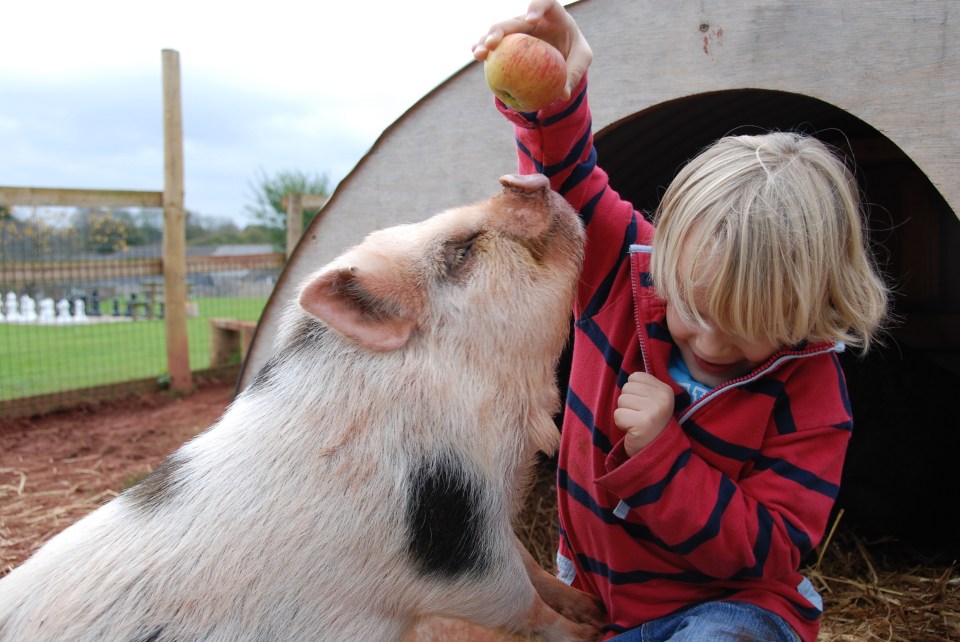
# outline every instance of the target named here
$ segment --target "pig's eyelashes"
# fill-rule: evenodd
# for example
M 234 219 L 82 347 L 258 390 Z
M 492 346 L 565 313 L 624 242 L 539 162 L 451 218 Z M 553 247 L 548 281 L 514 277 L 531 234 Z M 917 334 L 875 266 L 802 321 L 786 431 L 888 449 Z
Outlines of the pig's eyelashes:
M 469 261 L 473 254 L 473 245 L 480 234 L 474 234 L 468 238 L 451 243 L 446 249 L 445 258 L 445 271 L 448 276 L 457 274 Z

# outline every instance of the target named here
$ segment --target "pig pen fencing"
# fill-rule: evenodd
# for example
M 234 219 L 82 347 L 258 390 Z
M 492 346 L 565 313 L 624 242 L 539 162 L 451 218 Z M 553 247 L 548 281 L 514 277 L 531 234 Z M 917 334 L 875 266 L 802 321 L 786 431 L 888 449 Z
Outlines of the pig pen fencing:
M 0 417 L 22 416 L 56 409 L 81 401 L 94 401 L 161 384 L 177 392 L 190 391 L 197 372 L 236 367 L 252 339 L 254 329 L 284 260 L 284 255 L 261 249 L 260 253 L 186 248 L 182 127 L 179 53 L 165 48 L 162 52 L 163 90 L 163 191 L 98 190 L 0 186 Z
M 162 252 L 159 242 L 126 248 L 117 238 L 111 239 L 105 223 L 99 239 L 108 246 L 92 251 L 90 231 L 83 239 L 79 230 L 47 215 L 44 219 L 36 215 L 0 219 L 0 416 L 20 416 L 65 406 L 74 401 L 117 396 L 124 392 L 163 385 L 168 374 L 165 320 L 167 300 L 164 289 Z M 240 344 L 241 334 L 247 342 L 272 290 L 284 262 L 284 255 L 260 246 L 186 248 L 187 328 L 190 371 L 199 376 L 235 376 L 245 345 Z M 159 220 L 156 229 L 162 229 L 162 210 L 142 209 L 136 215 Z M 100 221 L 120 221 L 105 212 Z

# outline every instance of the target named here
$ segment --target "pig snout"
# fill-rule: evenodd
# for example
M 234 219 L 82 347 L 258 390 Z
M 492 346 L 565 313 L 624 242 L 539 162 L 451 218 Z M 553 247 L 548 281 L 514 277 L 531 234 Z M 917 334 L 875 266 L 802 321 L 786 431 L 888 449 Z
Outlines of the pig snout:
M 534 193 L 548 190 L 550 188 L 549 179 L 542 174 L 531 174 L 527 175 L 511 174 L 501 176 L 499 180 L 506 190 L 512 190 L 524 193 Z
M 530 174 L 526 175 L 510 174 L 499 178 L 504 190 L 492 200 L 496 214 L 493 226 L 524 244 L 531 243 L 541 245 L 559 233 L 563 236 L 577 236 L 576 232 L 572 230 L 576 217 L 573 210 L 562 197 L 551 189 L 549 179 L 541 174 Z

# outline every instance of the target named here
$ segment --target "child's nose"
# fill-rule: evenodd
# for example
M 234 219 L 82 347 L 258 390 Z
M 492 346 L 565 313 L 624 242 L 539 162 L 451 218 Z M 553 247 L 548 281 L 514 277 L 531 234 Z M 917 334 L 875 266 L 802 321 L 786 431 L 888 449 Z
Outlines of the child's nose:
M 707 360 L 721 362 L 724 357 L 728 356 L 731 347 L 724 334 L 714 329 L 709 329 L 702 332 L 698 335 L 698 339 L 696 347 L 698 352 L 701 357 Z

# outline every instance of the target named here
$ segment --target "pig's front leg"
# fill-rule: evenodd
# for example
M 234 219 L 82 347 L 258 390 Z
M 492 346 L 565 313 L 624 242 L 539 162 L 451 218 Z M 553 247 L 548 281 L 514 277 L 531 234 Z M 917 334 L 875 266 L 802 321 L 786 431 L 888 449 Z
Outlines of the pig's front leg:
M 542 602 L 538 601 L 546 610 L 562 616 L 566 620 L 588 626 L 594 637 L 577 639 L 597 639 L 599 629 L 606 620 L 606 614 L 601 600 L 569 586 L 542 568 L 520 541 L 515 538 L 514 542 L 523 560 L 526 571 Z M 540 617 L 549 619 L 549 615 Z M 536 610 L 536 605 L 532 610 Z

